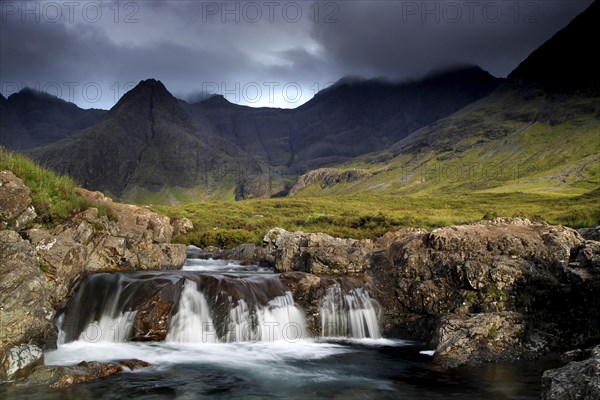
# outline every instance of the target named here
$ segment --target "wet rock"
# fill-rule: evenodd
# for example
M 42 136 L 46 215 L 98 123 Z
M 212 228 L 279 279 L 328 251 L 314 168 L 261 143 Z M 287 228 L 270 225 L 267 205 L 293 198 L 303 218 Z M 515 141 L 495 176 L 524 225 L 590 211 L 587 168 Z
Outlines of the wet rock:
M 220 258 L 227 260 L 237 260 L 243 265 L 259 265 L 267 267 L 273 267 L 275 263 L 273 253 L 263 247 L 252 244 L 244 244 L 231 249 L 224 250 L 219 254 Z
M 86 362 L 84 361 L 75 366 L 48 366 L 44 365 L 36 367 L 31 374 L 17 383 L 23 385 L 33 386 L 38 385 L 43 385 L 52 388 L 64 388 L 75 384 L 89 382 L 94 380 L 123 372 L 123 367 L 115 363 Z
M 166 338 L 172 316 L 177 312 L 182 288 L 182 281 L 180 280 L 174 283 L 171 282 L 163 283 L 156 287 L 149 287 L 147 291 L 136 293 L 136 297 L 142 301 L 134 306 L 136 313 L 133 323 L 132 341 L 162 341 Z
M 0 232 L 0 327 L 1 331 L 0 340 L 0 358 L 10 347 L 24 343 L 43 345 L 53 330 L 52 323 L 54 312 L 51 305 L 48 301 L 48 295 L 46 287 L 46 278 L 43 273 L 34 248 L 28 241 L 24 240 L 14 231 L 5 230 Z
M 186 257 L 188 258 L 192 258 L 196 259 L 203 258 L 204 253 L 202 249 L 196 246 L 192 245 L 188 245 L 186 249 Z
M 454 367 L 465 364 L 474 364 L 489 361 L 509 360 L 519 358 L 523 351 L 521 347 L 524 330 L 524 321 L 522 315 L 514 312 L 502 312 L 498 313 L 472 314 L 466 315 L 451 314 L 441 317 L 432 343 L 436 348 L 434 361 L 444 365 Z
M 21 229 L 36 217 L 35 209 L 31 205 L 30 189 L 24 185 L 23 181 L 10 171 L 0 171 L 0 229 L 9 228 Z
M 43 364 L 44 360 L 43 352 L 37 345 L 23 344 L 11 348 L 5 352 L 3 357 L 0 361 L 0 378 L 3 380 L 11 381 L 28 375 L 36 366 Z
M 590 358 L 582 361 L 574 361 L 560 368 L 545 371 L 542 378 L 542 399 L 545 400 L 595 400 L 600 398 L 600 346 L 596 346 L 591 352 Z
M 136 359 L 128 359 L 126 360 L 121 360 L 117 361 L 117 363 L 131 370 L 136 370 L 144 368 L 151 366 L 151 364 L 145 361 Z
M 369 261 L 370 253 L 376 248 L 371 240 L 342 239 L 319 233 L 288 232 L 280 228 L 274 228 L 265 235 L 263 242 L 267 250 L 274 253 L 276 271 L 281 272 L 300 271 L 320 275 L 343 275 L 364 273 L 369 267 Z

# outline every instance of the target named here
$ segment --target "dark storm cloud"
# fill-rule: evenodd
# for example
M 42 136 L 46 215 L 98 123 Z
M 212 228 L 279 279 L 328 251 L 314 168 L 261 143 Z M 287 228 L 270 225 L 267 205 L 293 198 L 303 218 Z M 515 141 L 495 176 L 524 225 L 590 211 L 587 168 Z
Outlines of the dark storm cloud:
M 402 1 L 349 1 L 339 9 L 339 22 L 335 24 L 314 24 L 312 35 L 336 61 L 338 65 L 352 66 L 359 72 L 398 78 L 422 75 L 431 70 L 462 63 L 477 64 L 498 76 L 506 76 L 527 56 L 588 6 L 591 1 L 546 1 L 540 2 L 520 1 L 430 1 L 424 2 Z
M 345 75 L 382 76 L 399 79 L 423 75 L 433 69 L 459 64 L 475 63 L 499 76 L 505 76 L 532 51 L 589 5 L 590 1 L 499 2 L 485 1 L 363 1 L 287 2 L 195 2 L 179 1 L 107 2 L 1 2 L 0 31 L 0 81 L 2 93 L 8 95 L 23 86 L 33 86 L 76 102 L 83 107 L 110 108 L 124 91 L 140 80 L 152 77 L 162 80 L 175 95 L 186 98 L 202 92 L 221 92 L 231 101 L 252 105 L 295 107 L 312 97 L 317 90 Z

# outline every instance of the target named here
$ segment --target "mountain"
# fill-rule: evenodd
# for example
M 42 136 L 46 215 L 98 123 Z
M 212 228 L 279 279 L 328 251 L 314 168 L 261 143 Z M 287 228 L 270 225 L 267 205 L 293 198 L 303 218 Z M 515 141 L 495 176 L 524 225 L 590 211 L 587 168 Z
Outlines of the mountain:
M 330 195 L 353 194 L 359 192 L 398 194 L 418 194 L 492 192 L 496 193 L 522 191 L 584 195 L 600 188 L 600 93 L 597 89 L 598 69 L 588 67 L 597 65 L 594 52 L 574 52 L 577 44 L 590 38 L 589 33 L 599 31 L 592 22 L 598 19 L 599 6 L 596 2 L 538 49 L 511 73 L 507 82 L 490 94 L 450 116 L 429 124 L 396 143 L 388 149 L 359 157 L 331 171 L 314 171 L 302 177 L 292 191 L 298 195 Z M 571 56 L 575 57 L 572 64 L 566 61 Z
M 548 90 L 573 90 L 596 94 L 600 93 L 600 59 L 596 57 L 597 51 L 593 50 L 593 43 L 598 41 L 600 34 L 600 2 L 596 1 L 563 29 L 537 49 L 512 72 L 508 77 L 510 81 L 520 84 L 537 84 Z
M 31 155 L 43 164 L 58 172 L 70 175 L 86 188 L 105 191 L 116 197 L 137 200 L 153 195 L 159 201 L 173 202 L 170 192 L 201 187 L 197 193 L 186 193 L 181 196 L 200 196 L 207 191 L 228 189 L 233 194 L 240 179 L 228 166 L 241 165 L 251 171 L 259 167 L 250 156 L 233 144 L 193 126 L 177 100 L 171 95 L 160 81 L 150 79 L 141 82 L 133 89 L 124 95 L 100 122 L 66 139 L 32 151 Z
M 0 103 L 0 144 L 10 149 L 20 150 L 49 144 L 65 138 L 96 123 L 106 114 L 106 110 L 90 109 L 82 109 L 74 104 L 45 93 L 26 88 L 12 95 L 7 98 L 2 97 Z
M 357 81 L 353 79 L 340 82 L 332 87 L 317 94 L 314 99 L 297 109 L 291 124 L 292 133 L 290 143 L 294 160 L 311 167 L 337 163 L 348 160 L 365 153 L 384 149 L 418 129 L 443 117 L 447 116 L 493 91 L 503 81 L 492 76 L 478 67 L 468 66 L 433 74 L 420 81 L 404 83 L 391 83 L 379 80 Z
M 320 166 L 339 163 L 365 153 L 383 149 L 421 127 L 458 110 L 470 103 L 488 94 L 502 82 L 478 67 L 468 66 L 437 73 L 420 81 L 396 83 L 381 80 L 343 79 L 331 87 L 318 93 L 313 99 L 296 109 L 289 110 L 245 107 L 232 104 L 219 95 L 188 107 L 188 112 L 197 126 L 212 126 L 215 133 L 237 144 L 261 161 L 273 166 L 286 166 L 296 173 Z

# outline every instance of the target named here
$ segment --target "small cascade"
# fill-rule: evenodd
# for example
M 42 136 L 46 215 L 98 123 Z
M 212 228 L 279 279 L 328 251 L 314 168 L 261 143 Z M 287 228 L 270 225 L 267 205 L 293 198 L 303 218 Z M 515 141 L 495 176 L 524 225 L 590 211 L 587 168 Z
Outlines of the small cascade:
M 344 293 L 340 285 L 336 283 L 328 288 L 320 304 L 321 326 L 321 334 L 325 337 L 381 338 L 378 319 L 378 314 L 380 307 L 377 301 L 369 296 L 369 295 L 363 288 L 356 288 Z
M 198 290 L 197 283 L 190 280 L 186 280 L 182 291 L 179 305 L 179 309 L 172 319 L 170 325 L 166 338 L 167 341 L 176 342 L 195 342 L 214 343 L 218 342 L 215 332 L 214 326 L 210 312 L 209 306 L 203 294 Z
M 99 274 L 93 278 L 86 278 L 76 296 L 73 303 L 81 304 L 75 309 L 71 308 L 58 316 L 59 329 L 58 344 L 74 340 L 78 340 L 90 342 L 125 342 L 130 336 L 137 311 L 127 310 L 121 307 L 122 291 L 128 286 L 122 275 Z
M 89 342 L 123 342 L 128 339 L 133 326 L 133 322 L 135 318 L 136 312 L 134 311 L 127 311 L 114 316 L 111 314 L 105 314 L 101 316 L 99 320 L 91 323 L 83 330 L 78 339 Z
M 229 305 L 228 311 L 215 327 L 211 315 L 218 310 L 213 310 L 194 282 L 186 281 L 185 288 L 182 293 L 178 311 L 172 320 L 167 337 L 167 341 L 192 342 L 269 342 L 280 340 L 296 341 L 305 336 L 306 330 L 304 312 L 295 305 L 291 292 L 287 291 L 283 295 L 274 297 L 265 304 L 260 304 L 256 297 L 249 296 L 235 300 L 230 294 L 224 301 L 219 301 L 219 296 L 215 298 L 222 308 L 224 302 Z M 255 289 L 261 285 L 251 285 Z M 223 328 L 217 330 L 218 325 Z

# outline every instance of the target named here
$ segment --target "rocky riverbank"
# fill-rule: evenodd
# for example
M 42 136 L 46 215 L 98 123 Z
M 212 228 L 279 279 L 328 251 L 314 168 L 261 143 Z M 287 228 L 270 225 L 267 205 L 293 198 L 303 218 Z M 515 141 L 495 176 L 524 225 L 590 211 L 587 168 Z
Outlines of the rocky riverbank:
M 535 357 L 549 352 L 592 345 L 600 342 L 600 242 L 584 239 L 575 229 L 532 222 L 525 219 L 497 219 L 468 225 L 442 228 L 429 232 L 413 229 L 391 232 L 376 241 L 340 239 L 321 234 L 311 234 L 273 229 L 265 237 L 264 242 L 276 269 L 286 276 L 292 271 L 297 271 L 296 281 L 311 283 L 290 285 L 302 305 L 313 312 L 317 312 L 312 301 L 301 303 L 304 298 L 312 299 L 318 281 L 326 285 L 326 277 L 361 279 L 383 306 L 382 321 L 386 335 L 428 342 L 436 350 L 434 360 L 447 366 Z
M 29 188 L 10 171 L 1 171 L 0 176 L 0 231 L 0 302 L 1 306 L 0 323 L 0 380 L 23 379 L 33 371 L 38 375 L 48 377 L 43 382 L 52 385 L 50 376 L 59 376 L 61 385 L 70 380 L 57 372 L 60 368 L 43 366 L 43 349 L 51 348 L 56 345 L 56 331 L 53 322 L 57 310 L 61 308 L 80 279 L 87 274 L 97 272 L 110 272 L 140 269 L 179 269 L 185 261 L 186 251 L 185 246 L 170 243 L 173 235 L 191 227 L 189 221 L 173 220 L 143 208 L 114 202 L 100 193 L 80 189 L 79 194 L 88 202 L 108 209 L 111 216 L 99 216 L 97 208 L 92 207 L 73 216 L 64 223 L 50 227 L 37 223 L 35 210 L 32 204 Z M 110 368 L 81 366 L 73 368 L 73 374 L 84 376 L 105 376 L 106 371 L 117 371 L 120 367 Z M 57 373 L 49 374 L 39 371 L 52 369 Z M 72 382 L 86 380 L 80 377 Z

